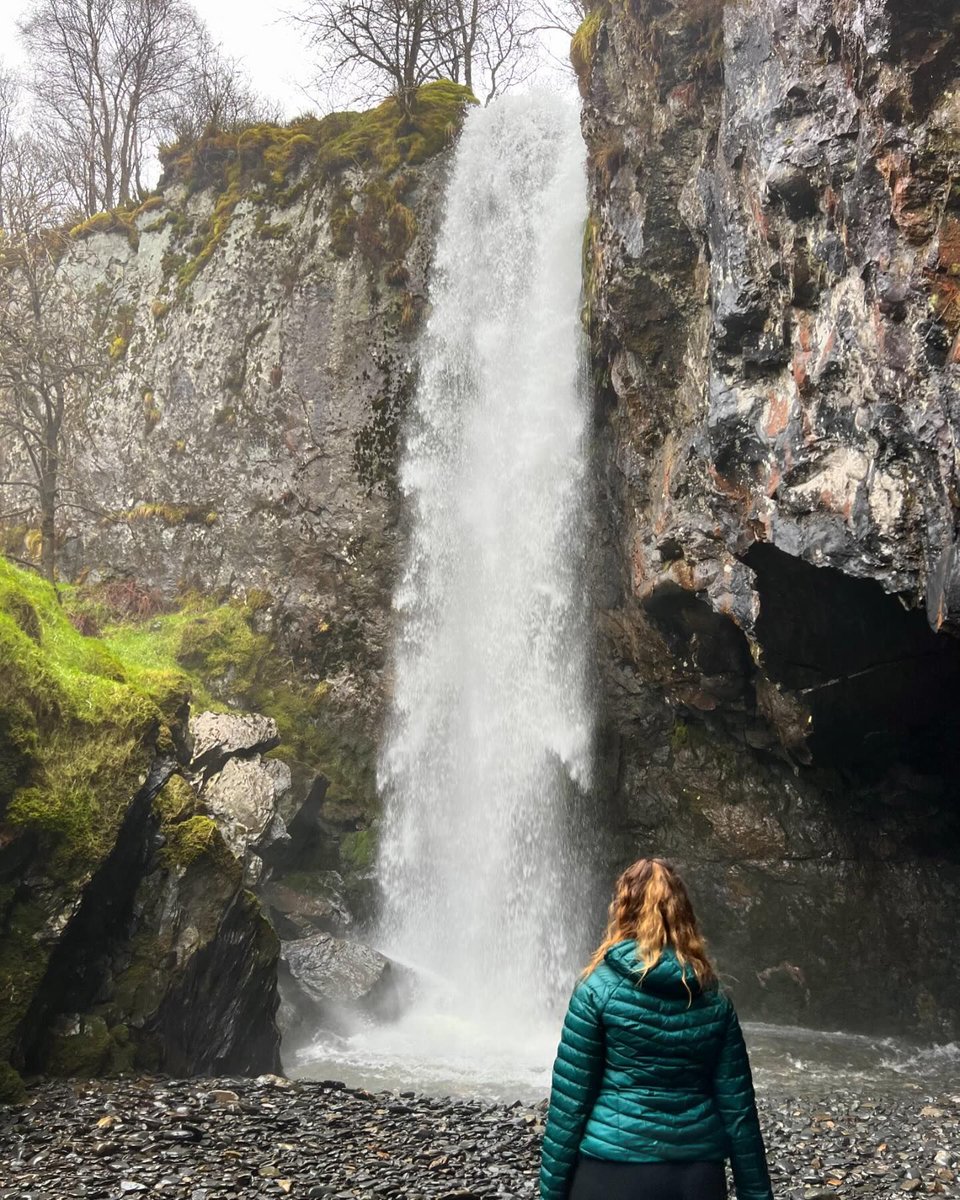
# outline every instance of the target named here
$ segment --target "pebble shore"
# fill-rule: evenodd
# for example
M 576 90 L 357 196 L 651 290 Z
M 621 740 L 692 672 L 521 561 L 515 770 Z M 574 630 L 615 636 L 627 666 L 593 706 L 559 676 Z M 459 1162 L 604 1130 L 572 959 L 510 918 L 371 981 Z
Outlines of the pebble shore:
M 545 1105 L 501 1104 L 400 1093 L 372 1093 L 331 1082 L 302 1082 L 267 1076 L 257 1079 L 50 1081 L 33 1088 L 25 1108 L 0 1110 L 0 1200 L 130 1200 L 160 1196 L 178 1200 L 239 1200 L 286 1195 L 307 1200 L 481 1200 L 534 1200 Z M 960 1097 L 865 1097 L 848 1090 L 815 1101 L 761 1096 L 761 1112 L 777 1200 L 826 1200 L 834 1196 L 960 1196 Z

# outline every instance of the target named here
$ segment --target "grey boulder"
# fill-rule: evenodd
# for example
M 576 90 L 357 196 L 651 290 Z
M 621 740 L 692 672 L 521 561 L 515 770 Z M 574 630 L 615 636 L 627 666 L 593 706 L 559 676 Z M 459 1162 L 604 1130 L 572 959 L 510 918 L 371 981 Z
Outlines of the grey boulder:
M 227 760 L 235 756 L 267 752 L 279 744 L 280 738 L 275 719 L 256 713 L 226 713 L 204 712 L 190 718 L 189 729 L 192 746 L 191 771 L 208 775 L 220 769 Z
M 348 1033 L 363 1023 L 397 1020 L 413 995 L 414 973 L 366 945 L 319 932 L 310 937 L 281 943 L 280 981 L 283 1003 L 280 1016 L 286 1032 L 331 1030 L 340 1033 Z
M 248 884 L 257 884 L 263 873 L 263 857 L 290 840 L 279 810 L 281 800 L 291 787 L 291 772 L 288 764 L 276 759 L 262 759 L 257 755 L 252 758 L 229 758 L 221 771 L 205 784 L 201 793 L 201 802 L 205 810 L 216 822 L 227 846 L 243 865 Z

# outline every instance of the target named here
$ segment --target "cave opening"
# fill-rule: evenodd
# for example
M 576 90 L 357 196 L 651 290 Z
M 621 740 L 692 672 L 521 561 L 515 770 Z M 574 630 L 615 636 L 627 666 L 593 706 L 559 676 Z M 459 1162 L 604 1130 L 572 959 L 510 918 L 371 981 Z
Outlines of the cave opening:
M 766 676 L 799 698 L 810 713 L 809 749 L 815 765 L 842 767 L 869 778 L 900 764 L 923 776 L 935 776 L 953 793 L 960 763 L 960 641 L 931 629 L 922 610 L 908 607 L 899 596 L 886 593 L 876 581 L 855 578 L 831 567 L 813 565 L 767 544 L 756 544 L 744 558 L 754 572 L 761 607 L 755 628 Z

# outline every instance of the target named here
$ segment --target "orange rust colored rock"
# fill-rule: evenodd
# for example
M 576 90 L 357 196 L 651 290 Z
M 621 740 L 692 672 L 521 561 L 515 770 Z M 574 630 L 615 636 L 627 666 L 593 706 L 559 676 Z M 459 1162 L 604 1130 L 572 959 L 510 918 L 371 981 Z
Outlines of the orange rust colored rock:
M 743 502 L 748 502 L 750 493 L 748 488 L 723 477 L 712 463 L 709 467 L 709 474 L 715 486 L 720 493 Z
M 694 107 L 698 99 L 698 90 L 696 84 L 691 82 L 675 86 L 667 96 L 667 106 L 673 111 L 688 111 Z
M 797 332 L 797 338 L 799 349 L 795 350 L 792 361 L 792 371 L 798 392 L 802 393 L 808 388 L 809 380 L 808 364 L 810 360 L 812 340 L 809 322 L 804 318 L 798 323 Z
M 646 564 L 642 546 L 638 538 L 635 543 L 633 552 L 631 558 L 631 572 L 633 589 L 636 594 L 641 590 L 646 576 Z
M 952 217 L 946 217 L 941 225 L 939 232 L 938 263 L 939 270 L 949 275 L 960 276 L 960 220 Z
M 770 228 L 768 219 L 762 208 L 756 195 L 752 194 L 750 198 L 751 210 L 758 229 L 761 236 L 765 241 L 769 239 Z
M 774 438 L 786 429 L 789 422 L 789 402 L 786 396 L 781 393 L 775 392 L 771 394 L 767 417 L 764 426 L 764 431 L 768 437 Z
M 689 591 L 698 591 L 698 583 L 693 566 L 685 560 L 679 560 L 671 565 L 670 576 L 683 589 Z
M 960 328 L 960 286 L 951 276 L 937 272 L 925 272 L 925 276 L 931 284 L 933 306 L 937 317 L 951 333 L 956 334 Z
M 887 184 L 891 197 L 891 216 L 907 238 L 916 244 L 927 240 L 932 234 L 936 217 L 933 206 L 925 193 L 922 180 L 914 175 L 912 162 L 908 155 L 899 151 L 891 151 L 877 159 L 877 168 Z

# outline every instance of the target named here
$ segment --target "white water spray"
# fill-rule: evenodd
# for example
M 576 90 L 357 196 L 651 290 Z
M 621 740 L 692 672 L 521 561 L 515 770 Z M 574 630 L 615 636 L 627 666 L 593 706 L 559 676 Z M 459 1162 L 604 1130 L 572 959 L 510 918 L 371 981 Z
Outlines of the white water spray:
M 571 844 L 570 801 L 589 783 L 593 712 L 586 681 L 587 631 L 583 559 L 587 421 L 580 319 L 580 249 L 586 210 L 583 146 L 575 107 L 561 97 L 542 93 L 502 99 L 468 117 L 456 154 L 431 287 L 432 309 L 421 348 L 419 385 L 400 478 L 412 526 L 407 566 L 394 601 L 401 617 L 392 718 L 382 758 L 380 782 L 385 804 L 380 870 L 387 909 L 381 934 L 384 949 L 442 983 L 453 1013 L 488 1033 L 501 1029 L 522 1037 L 550 1015 L 549 1038 L 555 1045 L 556 999 L 570 988 L 585 918 L 585 847 Z

